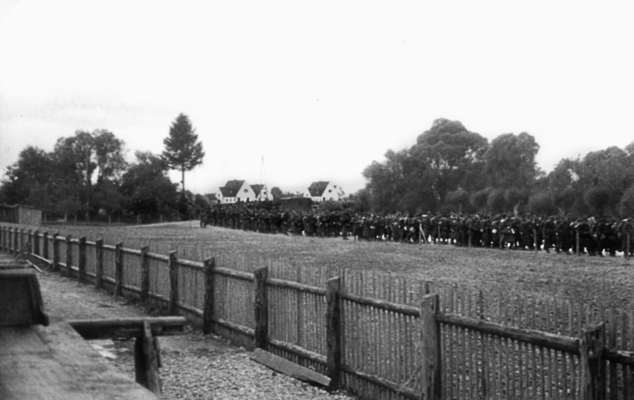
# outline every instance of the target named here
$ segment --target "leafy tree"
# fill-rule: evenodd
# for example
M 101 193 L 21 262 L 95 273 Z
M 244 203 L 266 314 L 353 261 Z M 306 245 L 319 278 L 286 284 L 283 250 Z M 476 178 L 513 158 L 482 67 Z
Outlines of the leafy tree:
M 50 182 L 53 171 L 52 161 L 50 155 L 38 148 L 33 146 L 29 146 L 20 152 L 17 162 L 7 168 L 6 177 L 1 190 L 2 194 L 2 201 L 13 204 L 22 203 L 26 203 L 38 207 L 47 207 L 46 199 L 34 195 L 34 192 L 40 193 L 46 190 L 47 186 Z
M 526 190 L 515 188 L 511 188 L 504 190 L 504 198 L 505 202 L 509 208 L 514 208 L 512 209 L 518 208 L 521 204 L 526 203 L 528 198 L 528 194 Z
M 546 192 L 538 192 L 530 196 L 528 200 L 528 208 L 531 213 L 544 216 L 554 214 L 556 210 L 553 200 L 550 194 Z
M 504 190 L 499 188 L 495 188 L 490 191 L 487 198 L 487 206 L 490 212 L 495 213 L 501 213 L 505 212 L 507 208 L 507 204 L 504 195 Z
M 628 217 L 634 217 L 634 185 L 625 191 L 620 201 L 620 215 L 625 218 Z
M 595 187 L 588 190 L 584 193 L 584 201 L 591 211 L 597 215 L 603 216 L 605 212 L 609 209 L 610 204 L 609 204 L 611 195 L 610 190 L 605 187 Z
M 282 192 L 282 191 L 278 186 L 271 188 L 271 195 L 272 195 L 274 200 L 277 200 L 281 198 L 283 193 Z
M 608 197 L 603 199 L 604 203 L 603 210 L 617 210 L 619 202 L 625 190 L 634 183 L 634 172 L 627 153 L 618 147 L 613 146 L 605 149 L 588 153 L 583 158 L 580 165 L 580 185 L 587 191 L 596 187 L 601 187 L 603 195 Z
M 558 209 L 561 214 L 565 214 L 567 212 L 573 214 L 582 214 L 582 212 L 578 212 L 577 209 L 574 213 L 573 211 L 575 204 L 580 197 L 580 193 L 573 187 L 569 186 L 560 191 L 554 193 L 554 204 Z
M 135 214 L 151 218 L 155 218 L 161 215 L 169 215 L 173 214 L 176 208 L 177 198 L 177 193 L 175 185 L 174 186 L 166 175 L 168 167 L 163 159 L 149 152 L 135 152 L 137 162 L 131 166 L 129 168 L 122 177 L 121 186 L 121 192 L 125 197 L 126 209 Z
M 124 142 L 116 137 L 112 132 L 105 130 L 95 130 L 92 134 L 94 141 L 94 157 L 98 171 L 97 182 L 98 183 L 106 179 L 119 179 L 127 166 L 123 153 L 124 151 Z
M 58 138 L 53 153 L 53 158 L 56 165 L 57 183 L 60 187 L 74 187 L 86 219 L 89 220 L 91 212 L 95 212 L 99 207 L 94 206 L 95 184 L 99 186 L 106 180 L 118 180 L 126 165 L 123 155 L 123 149 L 124 143 L 110 132 L 105 130 L 96 130 L 91 133 L 79 130 L 73 136 Z M 107 188 L 97 190 L 101 197 L 104 192 L 108 192 Z M 75 201 L 68 203 L 74 205 Z
M 458 121 L 439 119 L 433 123 L 431 128 L 418 136 L 416 144 L 406 149 L 397 152 L 390 150 L 386 153 L 384 162 L 375 161 L 364 170 L 363 174 L 368 180 L 366 187 L 372 209 L 377 211 L 392 212 L 398 210 L 412 213 L 437 209 L 448 192 L 463 188 L 468 191 L 478 187 L 478 182 L 482 181 L 481 172 L 484 165 L 482 157 L 487 145 L 486 139 L 480 135 L 469 131 Z
M 125 199 L 122 193 L 121 194 L 118 182 L 108 179 L 102 179 L 95 187 L 93 194 L 93 205 L 97 210 L 97 215 L 107 217 L 109 222 L 110 222 L 113 215 L 122 213 Z
M 198 165 L 202 164 L 202 161 L 205 154 L 202 147 L 202 143 L 199 141 L 194 129 L 189 119 L 186 115 L 181 113 L 172 124 L 169 134 L 163 141 L 165 148 L 162 154 L 163 159 L 171 169 L 177 169 L 181 171 L 181 181 L 183 194 L 185 191 L 185 172 L 191 170 Z
M 539 172 L 536 164 L 535 157 L 540 147 L 532 136 L 526 133 L 520 133 L 518 136 L 510 133 L 498 136 L 491 143 L 484 156 L 486 164 L 485 171 L 491 185 L 495 187 L 506 188 L 516 187 L 521 188 L 530 188 L 533 184 Z
M 469 198 L 469 201 L 472 207 L 478 212 L 483 212 L 486 210 L 488 197 L 491 190 L 491 188 L 487 188 L 481 189 L 471 194 Z
M 459 188 L 455 190 L 448 193 L 447 194 L 445 199 L 446 203 L 450 205 L 456 210 L 460 213 L 467 210 L 470 204 L 469 201 L 469 194 L 463 188 Z

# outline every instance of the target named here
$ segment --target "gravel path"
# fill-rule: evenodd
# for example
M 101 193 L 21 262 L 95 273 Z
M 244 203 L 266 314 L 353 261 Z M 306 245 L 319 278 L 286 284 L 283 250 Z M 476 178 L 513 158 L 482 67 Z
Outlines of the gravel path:
M 331 394 L 321 389 L 275 372 L 249 359 L 251 353 L 244 348 L 232 346 L 222 339 L 211 335 L 202 335 L 201 331 L 189 329 L 185 335 L 160 338 L 162 365 L 160 372 L 163 383 L 164 399 L 306 399 L 341 400 L 354 398 L 343 394 Z M 124 299 L 115 299 L 104 291 L 97 291 L 91 286 L 46 271 L 39 275 L 46 310 L 52 320 L 79 318 L 106 318 L 140 316 L 147 315 L 139 304 L 132 303 Z M 134 368 L 132 352 L 133 340 L 123 342 L 101 341 L 91 342 L 101 353 L 121 369 L 134 377 Z

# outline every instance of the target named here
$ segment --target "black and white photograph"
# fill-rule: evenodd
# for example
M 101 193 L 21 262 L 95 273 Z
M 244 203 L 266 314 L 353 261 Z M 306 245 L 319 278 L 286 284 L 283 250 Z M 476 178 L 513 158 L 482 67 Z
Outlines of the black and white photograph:
M 197 0 L 0 0 L 0 400 L 207 400 L 236 399 L 259 400 L 634 400 L 634 4 L 626 1 L 562 1 Z

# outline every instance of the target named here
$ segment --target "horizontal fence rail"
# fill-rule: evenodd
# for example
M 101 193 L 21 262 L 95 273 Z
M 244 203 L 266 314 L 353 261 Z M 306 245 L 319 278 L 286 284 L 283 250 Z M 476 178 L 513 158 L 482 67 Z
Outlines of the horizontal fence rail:
M 346 389 L 365 398 L 398 399 L 608 399 L 629 400 L 634 398 L 634 331 L 631 312 L 581 304 L 552 298 L 522 297 L 505 297 L 444 282 L 412 282 L 402 277 L 384 278 L 373 273 L 360 273 L 339 269 L 328 272 L 293 269 L 273 263 L 248 271 L 218 265 L 215 258 L 194 261 L 179 257 L 175 251 L 165 254 L 150 252 L 148 247 L 137 249 L 125 247 L 123 243 L 108 244 L 103 241 L 25 228 L 18 225 L 0 225 L 0 249 L 18 255 L 29 256 L 32 261 L 120 296 L 133 296 L 161 307 L 171 314 L 182 314 L 201 326 L 205 333 L 215 333 L 241 343 L 259 347 L 328 376 L 332 387 Z

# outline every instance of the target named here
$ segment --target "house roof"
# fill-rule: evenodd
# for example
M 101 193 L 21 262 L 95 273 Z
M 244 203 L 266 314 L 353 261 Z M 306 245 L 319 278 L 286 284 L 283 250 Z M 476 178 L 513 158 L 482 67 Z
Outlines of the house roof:
M 329 183 L 329 181 L 314 181 L 308 188 L 309 194 L 313 197 L 321 197 L 322 195 Z
M 256 197 L 259 196 L 259 195 L 261 191 L 264 187 L 266 185 L 260 184 L 252 184 L 250 186 L 254 192 Z
M 243 180 L 230 180 L 226 182 L 225 186 L 221 187 L 220 186 L 220 191 L 223 197 L 235 197 L 245 181 Z

